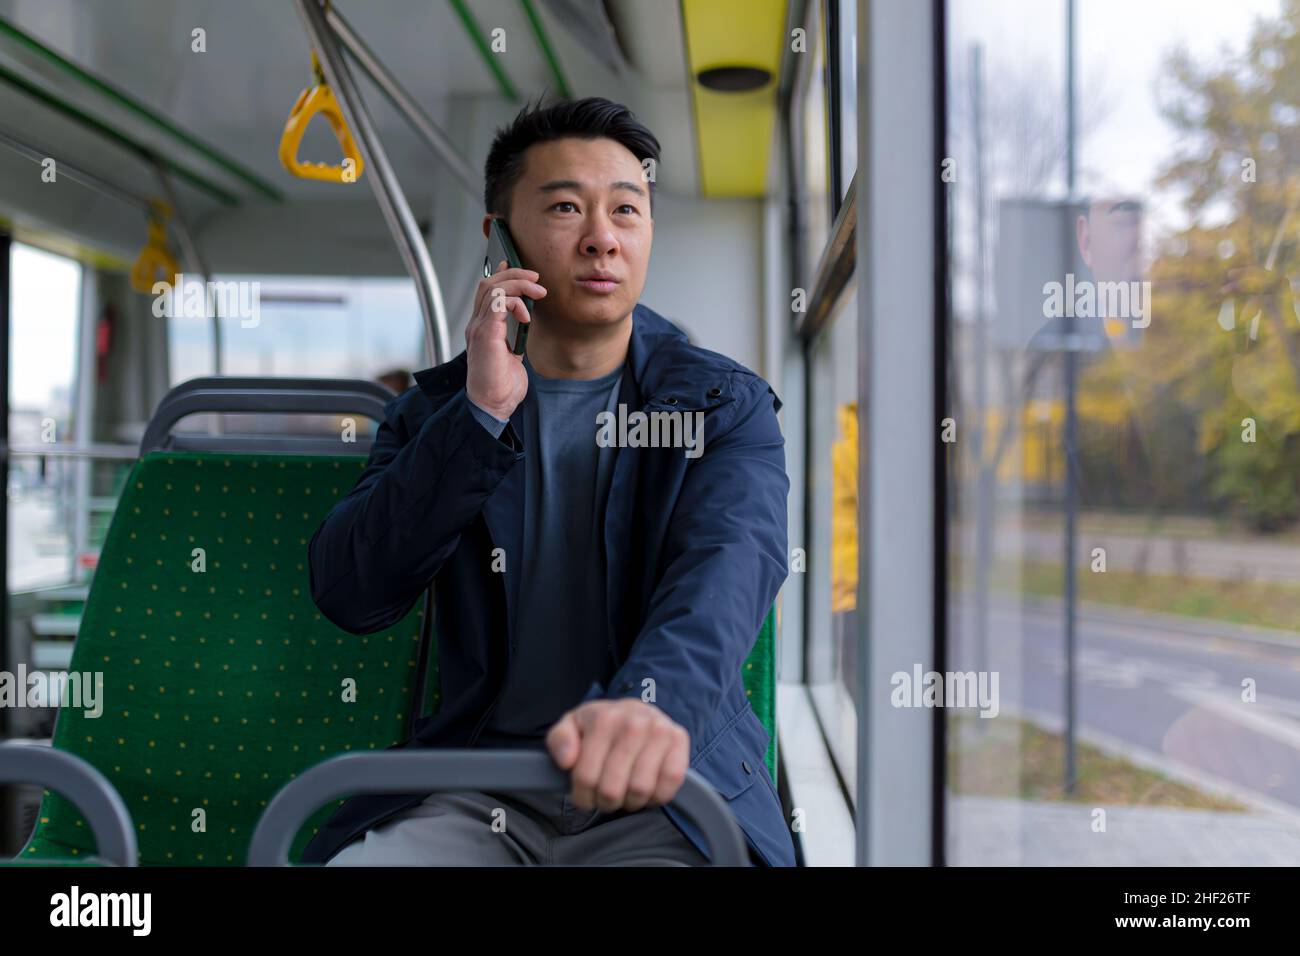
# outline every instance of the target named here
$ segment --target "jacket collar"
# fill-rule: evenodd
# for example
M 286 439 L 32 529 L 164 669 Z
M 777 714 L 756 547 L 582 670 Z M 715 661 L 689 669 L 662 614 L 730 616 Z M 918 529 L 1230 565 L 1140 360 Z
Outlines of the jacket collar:
M 689 409 L 700 409 L 731 400 L 728 374 L 734 367 L 729 361 L 702 350 L 690 350 L 694 359 L 709 357 L 704 361 L 689 361 L 683 352 L 689 348 L 689 340 L 679 328 L 646 306 L 639 304 L 633 310 L 633 325 L 626 363 L 636 392 L 650 403 Z M 466 352 L 462 350 L 455 358 L 441 365 L 417 371 L 414 376 L 417 385 L 435 405 L 440 405 L 465 386 L 467 371 Z

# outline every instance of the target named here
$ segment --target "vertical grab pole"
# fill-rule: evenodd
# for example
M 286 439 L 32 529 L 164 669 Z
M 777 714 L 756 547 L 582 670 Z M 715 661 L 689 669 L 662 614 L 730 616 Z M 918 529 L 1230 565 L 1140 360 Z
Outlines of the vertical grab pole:
M 448 361 L 450 349 L 445 309 L 437 276 L 432 260 L 398 180 L 385 152 L 334 34 L 317 0 L 295 0 L 311 41 L 320 54 L 321 66 L 338 99 L 346 120 L 353 131 L 373 174 L 369 181 L 407 269 L 415 283 L 426 328 L 426 351 L 433 365 Z
M 219 305 L 210 285 L 211 274 L 188 225 L 172 184 L 165 168 L 159 163 L 155 163 L 155 169 L 166 201 L 171 206 L 175 229 L 187 267 L 199 275 L 205 286 L 205 304 L 210 314 L 212 324 L 214 375 L 221 375 L 223 363 Z M 178 298 L 183 294 L 183 289 L 174 289 L 174 296 Z
M 0 477 L 6 490 L 9 486 L 10 456 L 9 420 L 10 416 L 10 330 L 12 326 L 11 304 L 11 235 L 0 228 Z M 7 494 L 0 501 L 0 670 L 7 670 L 12 664 L 9 658 L 11 643 L 9 639 L 10 630 L 8 561 L 9 557 L 9 503 Z M 0 741 L 7 739 L 11 732 L 9 716 L 10 708 L 0 708 Z M 1 806 L 8 801 L 0 801 Z
M 210 282 L 211 277 L 207 265 L 191 232 L 166 169 L 161 163 L 155 161 L 154 166 L 164 197 L 171 208 L 174 227 L 180 244 L 186 268 L 198 273 L 204 284 L 204 302 L 211 319 L 211 326 L 213 350 L 213 375 L 222 375 L 223 359 L 223 346 L 218 303 Z M 213 435 L 222 434 L 223 428 L 220 415 L 213 415 L 208 422 L 208 433 Z M 182 301 L 183 288 L 173 288 L 173 301 Z M 176 285 L 177 277 L 172 276 L 172 283 Z

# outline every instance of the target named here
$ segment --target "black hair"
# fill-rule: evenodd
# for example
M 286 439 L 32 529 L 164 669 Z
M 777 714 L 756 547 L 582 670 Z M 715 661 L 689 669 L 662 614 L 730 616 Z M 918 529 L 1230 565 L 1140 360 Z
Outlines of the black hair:
M 525 150 L 533 144 L 568 137 L 591 139 L 603 137 L 613 139 L 628 149 L 644 165 L 646 159 L 653 160 L 648 186 L 651 216 L 655 189 L 654 167 L 659 163 L 660 144 L 652 132 L 638 121 L 627 107 L 600 97 L 590 97 L 576 100 L 561 100 L 543 108 L 540 100 L 523 108 L 509 125 L 497 130 L 485 164 L 484 211 L 508 216 L 510 192 L 523 174 Z

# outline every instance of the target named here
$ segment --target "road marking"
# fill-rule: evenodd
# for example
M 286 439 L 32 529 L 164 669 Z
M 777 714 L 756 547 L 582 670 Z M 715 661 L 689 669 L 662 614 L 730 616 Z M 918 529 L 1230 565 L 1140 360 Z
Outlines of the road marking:
M 1191 688 L 1174 688 L 1172 694 L 1194 705 L 1214 712 L 1241 726 L 1300 751 L 1300 725 L 1285 717 L 1273 715 L 1266 704 L 1241 702 L 1239 698 L 1228 697 L 1214 693 L 1201 691 Z

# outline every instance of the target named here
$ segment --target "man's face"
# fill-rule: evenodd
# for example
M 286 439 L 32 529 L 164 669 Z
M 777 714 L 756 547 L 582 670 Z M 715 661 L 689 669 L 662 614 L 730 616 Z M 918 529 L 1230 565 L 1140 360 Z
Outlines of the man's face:
M 1091 269 L 1096 281 L 1138 281 L 1142 276 L 1141 249 L 1141 211 L 1139 205 L 1131 200 L 1092 201 L 1088 216 L 1080 218 L 1078 233 L 1080 251 L 1085 262 Z
M 565 138 L 531 145 L 524 153 L 524 173 L 513 189 L 507 226 L 523 264 L 540 274 L 539 282 L 548 290 L 545 298 L 534 304 L 534 315 L 542 321 L 573 326 L 599 326 L 617 323 L 631 313 L 644 287 L 653 234 L 647 182 L 643 181 L 641 164 L 630 150 L 610 138 Z M 592 279 L 593 274 L 612 277 L 612 282 Z M 490 218 L 485 216 L 485 236 Z

